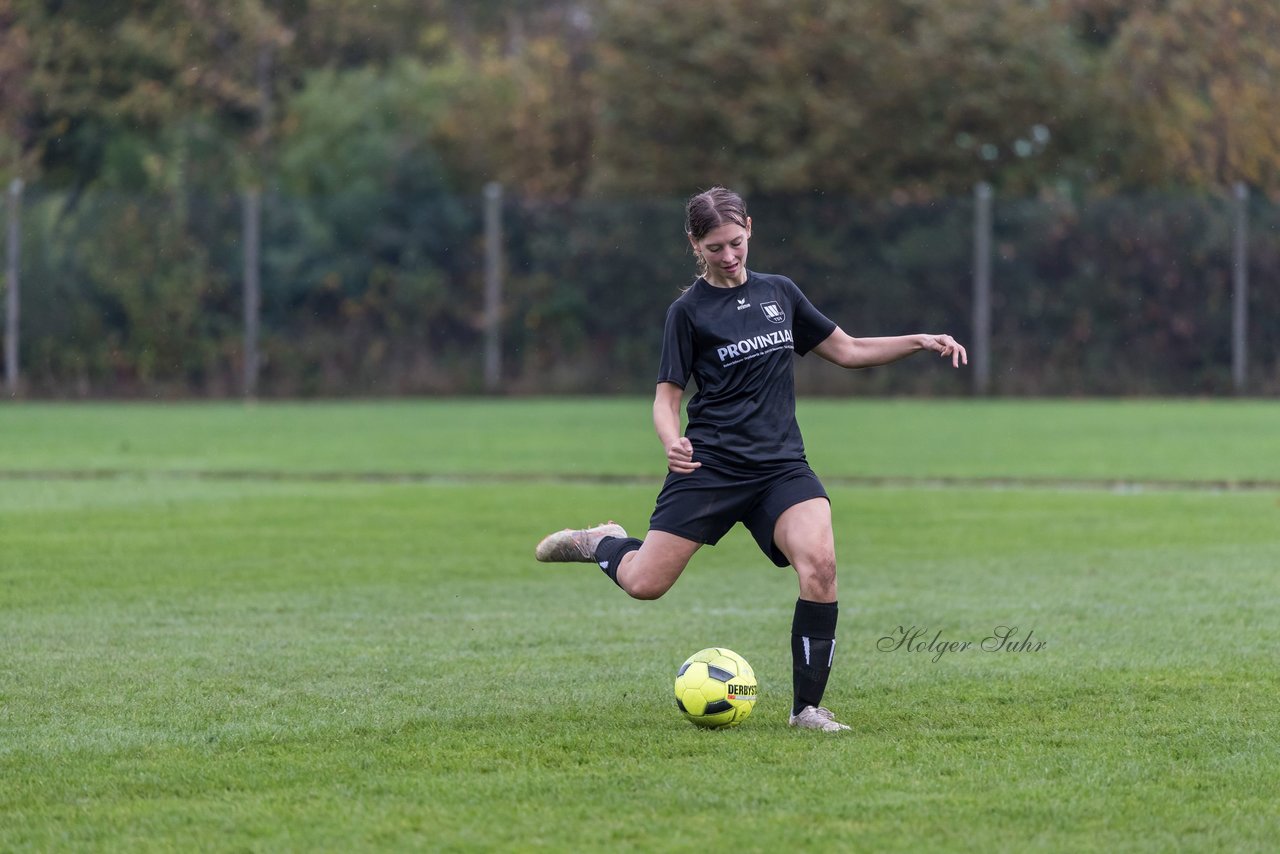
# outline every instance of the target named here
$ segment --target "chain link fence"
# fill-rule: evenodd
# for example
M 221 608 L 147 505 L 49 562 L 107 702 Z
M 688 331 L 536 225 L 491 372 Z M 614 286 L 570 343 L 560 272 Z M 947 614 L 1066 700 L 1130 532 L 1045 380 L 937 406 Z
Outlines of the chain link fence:
M 6 308 L 6 371 L 13 397 L 232 397 L 249 387 L 263 397 L 483 393 L 532 394 L 647 393 L 652 389 L 665 308 L 694 277 L 680 199 L 594 199 L 569 203 L 494 193 L 501 230 L 486 289 L 484 198 L 466 196 L 294 197 L 263 193 L 259 257 L 246 259 L 242 198 L 52 192 L 29 186 L 9 209 L 8 289 L 21 291 L 21 313 Z M 988 392 L 997 395 L 1177 395 L 1274 394 L 1280 391 L 1280 211 L 1273 202 L 1174 193 L 1075 198 L 993 198 Z M 862 201 L 817 194 L 749 200 L 754 223 L 750 267 L 791 276 L 819 308 L 855 336 L 948 331 L 972 348 L 974 341 L 975 198 Z M 811 394 L 972 394 L 974 377 L 919 358 L 890 368 L 849 373 L 809 357 L 798 362 L 798 388 Z M 257 331 L 245 337 L 246 260 L 261 276 Z M 1248 276 L 1247 304 L 1240 306 L 1236 255 L 1243 248 Z M 1247 241 L 1238 246 L 1240 215 L 1247 224 Z

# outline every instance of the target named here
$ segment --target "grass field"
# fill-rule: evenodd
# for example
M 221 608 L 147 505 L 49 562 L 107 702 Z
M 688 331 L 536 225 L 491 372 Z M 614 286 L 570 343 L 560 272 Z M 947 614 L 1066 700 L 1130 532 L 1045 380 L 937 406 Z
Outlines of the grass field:
M 787 729 L 793 574 L 770 567 L 741 528 L 699 556 L 667 598 L 649 604 L 628 600 L 593 567 L 536 564 L 531 547 L 548 529 L 612 517 L 642 531 L 656 493 L 661 458 L 643 399 L 278 405 L 3 405 L 0 420 L 0 850 L 785 850 L 1273 850 L 1280 833 L 1275 783 L 1280 734 L 1280 406 L 1264 402 L 803 402 L 800 413 L 813 462 L 831 485 L 841 567 L 841 642 L 827 701 L 855 730 L 836 737 Z M 731 646 L 753 663 L 763 690 L 756 712 L 736 731 L 703 732 L 682 721 L 669 695 L 675 666 L 698 647 Z M 901 629 L 976 646 L 943 654 L 892 647 Z M 1038 651 L 981 650 L 1000 625 L 1045 644 Z

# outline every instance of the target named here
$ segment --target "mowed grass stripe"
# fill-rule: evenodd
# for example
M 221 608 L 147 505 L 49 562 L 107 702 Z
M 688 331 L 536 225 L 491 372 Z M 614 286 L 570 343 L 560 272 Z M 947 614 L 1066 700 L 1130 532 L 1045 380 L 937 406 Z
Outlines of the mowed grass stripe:
M 576 477 L 654 477 L 662 475 L 664 457 L 652 431 L 650 400 L 640 398 L 601 398 L 294 403 L 72 404 L 29 403 L 0 405 L 0 472 L 135 471 L 354 473 Z M 1212 481 L 1222 483 L 1273 483 L 1280 480 L 1280 402 L 1199 400 L 969 401 L 802 399 L 798 411 L 811 462 L 824 477 L 871 478 L 1080 480 L 1114 482 Z

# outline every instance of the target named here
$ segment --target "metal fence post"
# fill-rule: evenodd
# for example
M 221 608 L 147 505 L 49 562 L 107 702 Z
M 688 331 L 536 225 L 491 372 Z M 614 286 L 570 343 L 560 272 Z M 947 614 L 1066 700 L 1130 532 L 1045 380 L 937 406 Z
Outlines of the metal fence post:
M 259 376 L 259 338 L 261 297 L 260 272 L 261 192 L 257 187 L 245 191 L 242 198 L 243 240 L 243 265 L 244 287 L 243 310 L 244 333 L 243 394 L 246 399 L 252 399 L 256 396 Z
M 991 302 L 992 188 L 988 182 L 980 182 L 975 187 L 975 204 L 972 327 L 973 371 L 974 392 L 978 395 L 986 395 L 990 388 Z
M 20 380 L 19 363 L 20 284 L 19 280 L 21 231 L 20 211 L 23 181 L 15 177 L 9 185 L 7 204 L 6 300 L 4 347 L 6 388 L 11 397 L 17 395 Z
M 503 190 L 501 184 L 491 181 L 484 188 L 485 271 L 484 286 L 484 323 L 485 333 L 484 356 L 484 387 L 487 392 L 496 392 L 500 390 L 502 370 L 501 361 L 501 321 L 503 269 L 502 202 Z
M 1248 209 L 1249 189 L 1243 182 L 1237 182 L 1234 189 L 1233 260 L 1232 364 L 1233 388 L 1237 394 L 1245 394 L 1247 386 L 1248 264 Z

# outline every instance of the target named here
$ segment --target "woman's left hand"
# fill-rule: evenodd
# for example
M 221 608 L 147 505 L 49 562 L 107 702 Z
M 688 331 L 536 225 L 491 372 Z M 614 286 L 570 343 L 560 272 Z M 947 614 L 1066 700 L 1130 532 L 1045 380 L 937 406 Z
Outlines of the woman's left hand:
M 968 361 L 966 349 L 947 334 L 925 334 L 923 338 L 923 348 L 938 352 L 942 358 L 951 357 L 953 366 L 958 368 L 962 363 L 967 365 Z

